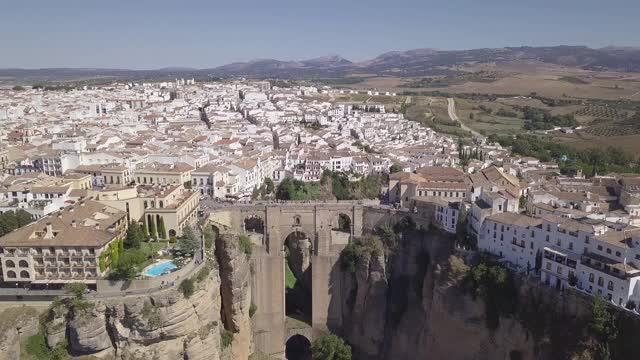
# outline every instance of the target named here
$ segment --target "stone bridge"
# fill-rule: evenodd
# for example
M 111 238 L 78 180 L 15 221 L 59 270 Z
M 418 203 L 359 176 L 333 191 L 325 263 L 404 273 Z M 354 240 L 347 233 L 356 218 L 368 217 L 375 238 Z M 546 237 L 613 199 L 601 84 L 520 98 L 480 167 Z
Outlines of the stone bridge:
M 340 252 L 354 238 L 383 224 L 391 224 L 408 215 L 415 219 L 419 226 L 428 226 L 429 214 L 395 210 L 374 205 L 355 202 L 335 202 L 331 203 L 306 203 L 235 206 L 213 210 L 208 217 L 209 225 L 219 232 L 236 232 L 248 234 L 254 245 L 252 256 L 252 301 L 258 308 L 252 319 L 256 350 L 284 360 L 285 343 L 294 335 L 302 335 L 312 342 L 314 337 L 328 330 L 339 333 L 342 326 L 343 306 L 348 296 L 338 262 Z M 289 329 L 286 324 L 285 299 L 285 241 L 289 235 L 303 233 L 311 242 L 311 327 L 300 327 Z M 340 218 L 347 216 L 350 224 L 347 230 Z

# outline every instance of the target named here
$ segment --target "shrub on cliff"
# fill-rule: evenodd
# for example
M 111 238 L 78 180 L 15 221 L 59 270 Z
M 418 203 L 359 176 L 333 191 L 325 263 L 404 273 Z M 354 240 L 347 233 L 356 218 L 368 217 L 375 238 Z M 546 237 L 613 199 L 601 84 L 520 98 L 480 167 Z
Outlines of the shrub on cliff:
M 504 266 L 483 261 L 476 266 L 472 267 L 466 278 L 467 287 L 471 292 L 472 296 L 481 298 L 485 305 L 485 314 L 487 326 L 490 330 L 498 329 L 500 316 L 514 314 L 517 308 L 518 292 L 511 271 L 504 267 Z
M 252 253 L 252 243 L 249 237 L 245 235 L 240 235 L 239 238 L 240 246 L 241 250 L 246 254 L 244 255 L 250 256 Z
M 351 360 L 352 358 L 351 347 L 345 343 L 343 339 L 333 334 L 328 333 L 323 335 L 314 341 L 311 348 L 312 356 L 313 360 Z
M 191 297 L 194 293 L 195 291 L 195 287 L 194 280 L 187 278 L 181 282 L 179 286 L 179 290 L 183 293 L 184 297 L 187 298 Z
M 370 235 L 355 240 L 347 245 L 342 251 L 340 255 L 340 263 L 343 270 L 353 273 L 355 273 L 357 266 L 362 260 L 371 256 L 379 256 L 385 254 L 384 247 L 379 237 Z

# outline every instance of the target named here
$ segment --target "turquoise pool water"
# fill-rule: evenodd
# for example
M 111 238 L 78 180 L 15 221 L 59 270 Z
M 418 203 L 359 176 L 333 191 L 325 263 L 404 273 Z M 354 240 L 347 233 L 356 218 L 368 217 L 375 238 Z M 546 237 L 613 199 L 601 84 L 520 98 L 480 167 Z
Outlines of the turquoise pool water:
M 176 265 L 172 262 L 170 261 L 166 261 L 168 262 L 164 262 L 153 265 L 148 268 L 144 271 L 144 275 L 151 277 L 153 277 L 161 275 L 166 272 L 170 272 L 171 270 L 176 269 Z

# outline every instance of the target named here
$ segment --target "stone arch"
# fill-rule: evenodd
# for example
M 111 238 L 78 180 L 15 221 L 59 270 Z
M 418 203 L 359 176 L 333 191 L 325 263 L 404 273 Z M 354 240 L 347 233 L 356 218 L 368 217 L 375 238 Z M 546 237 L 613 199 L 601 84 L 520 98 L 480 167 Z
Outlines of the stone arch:
M 24 268 L 28 268 L 29 266 L 28 262 L 25 260 L 20 260 L 19 263 L 19 267 Z
M 288 339 L 285 345 L 285 359 L 307 360 L 311 360 L 311 341 L 305 336 L 299 334 L 295 334 Z
M 7 272 L 7 277 L 9 278 L 13 278 L 13 279 L 17 278 L 16 273 L 15 271 L 11 270 Z
M 14 268 L 15 266 L 15 265 L 14 261 L 10 260 L 8 260 L 5 262 L 5 266 L 9 268 Z
M 296 230 L 289 233 L 286 237 L 283 243 L 283 248 L 285 255 L 285 314 L 306 322 L 311 323 L 312 315 L 312 260 L 313 244 L 306 232 Z
M 340 212 L 336 218 L 336 223 L 334 226 L 334 230 L 340 231 L 348 233 L 351 233 L 352 225 L 352 221 L 351 216 L 350 216 L 343 212 Z
M 246 232 L 252 232 L 257 233 L 264 234 L 264 230 L 265 228 L 263 218 L 258 215 L 251 215 L 244 218 L 243 226 Z
M 23 270 L 23 271 L 20 272 L 20 277 L 23 278 L 29 278 L 30 276 L 28 271 Z
M 211 224 L 211 229 L 214 234 L 216 240 L 218 238 L 220 234 L 220 230 L 219 227 L 213 224 Z

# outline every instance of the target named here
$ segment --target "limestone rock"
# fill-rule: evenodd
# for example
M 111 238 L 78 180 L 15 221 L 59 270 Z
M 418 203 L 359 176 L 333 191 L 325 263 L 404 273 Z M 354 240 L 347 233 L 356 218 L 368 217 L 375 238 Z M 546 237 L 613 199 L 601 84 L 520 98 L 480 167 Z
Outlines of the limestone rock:
M 240 249 L 240 243 L 238 235 L 232 234 L 222 234 L 216 241 L 216 255 L 220 268 L 220 291 L 222 298 L 222 320 L 226 329 L 234 332 L 234 340 L 232 345 L 233 359 L 246 359 L 252 351 L 252 333 L 249 312 L 251 303 L 250 270 L 249 260 L 245 253 Z
M 0 313 L 0 360 L 12 360 L 19 359 L 20 355 L 20 345 L 22 341 L 31 336 L 35 335 L 38 331 L 38 313 L 33 307 L 23 306 L 24 307 L 11 308 Z
M 101 303 L 95 303 L 92 309 L 81 311 L 75 311 L 72 319 L 69 323 L 69 340 L 71 349 L 75 352 L 83 354 L 93 354 L 112 349 L 112 344 L 106 326 L 106 306 Z
M 384 340 L 385 320 L 387 303 L 386 296 L 388 286 L 386 277 L 384 256 L 367 256 L 360 261 L 356 270 L 355 278 L 356 276 L 357 289 L 350 331 L 350 339 L 357 342 L 359 351 L 368 356 L 373 356 L 379 353 L 381 347 Z

